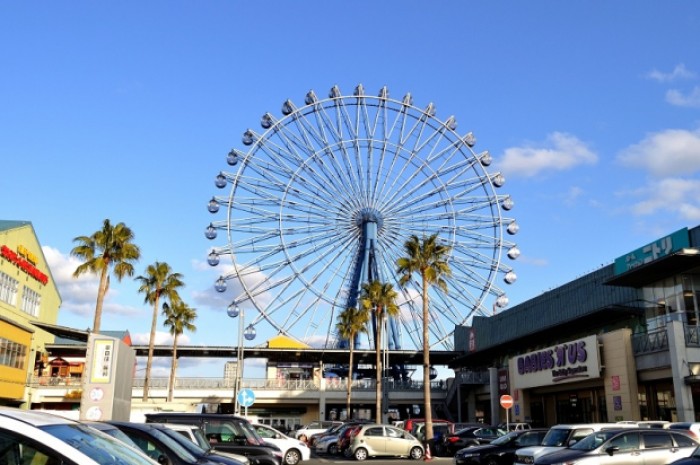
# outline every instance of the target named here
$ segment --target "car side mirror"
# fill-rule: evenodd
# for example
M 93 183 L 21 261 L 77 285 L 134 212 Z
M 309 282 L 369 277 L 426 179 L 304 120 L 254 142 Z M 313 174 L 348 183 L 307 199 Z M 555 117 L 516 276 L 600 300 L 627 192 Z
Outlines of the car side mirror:
M 615 446 L 610 446 L 605 449 L 605 451 L 608 455 L 613 456 L 615 452 L 619 451 L 620 450 L 619 447 Z

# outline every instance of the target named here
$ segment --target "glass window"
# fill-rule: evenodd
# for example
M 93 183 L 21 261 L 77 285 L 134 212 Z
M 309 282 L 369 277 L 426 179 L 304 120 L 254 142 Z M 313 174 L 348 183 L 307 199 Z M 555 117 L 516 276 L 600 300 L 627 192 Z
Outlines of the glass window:
M 669 449 L 673 447 L 673 442 L 670 434 L 662 433 L 643 433 L 644 440 L 644 444 L 646 449 L 654 449 L 665 448 Z
M 367 428 L 364 434 L 366 436 L 383 436 L 383 428 L 379 427 L 374 427 L 372 428 Z
M 638 433 L 627 433 L 612 439 L 608 444 L 608 447 L 618 447 L 620 451 L 628 451 L 635 450 L 639 449 L 639 437 Z
M 59 465 L 63 462 L 60 456 L 36 443 L 30 439 L 5 431 L 0 431 L 0 464 L 7 465 Z
M 65 442 L 97 462 L 102 465 L 153 465 L 144 455 L 129 447 L 124 447 L 124 443 L 110 436 L 99 433 L 88 426 L 77 424 L 62 424 L 60 425 L 51 425 L 42 427 L 41 429 Z
M 679 447 L 696 447 L 697 443 L 690 438 L 689 436 L 682 434 L 673 434 L 673 437 Z

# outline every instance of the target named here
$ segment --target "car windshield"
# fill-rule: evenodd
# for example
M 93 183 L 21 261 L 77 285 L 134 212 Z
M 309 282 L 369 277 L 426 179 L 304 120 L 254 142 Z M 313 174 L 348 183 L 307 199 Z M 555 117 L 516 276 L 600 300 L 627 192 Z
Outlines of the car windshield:
M 160 430 L 165 434 L 169 436 L 175 441 L 194 455 L 199 456 L 205 455 L 207 451 L 196 444 L 181 434 L 173 430 L 169 429 Z
M 589 435 L 579 441 L 570 447 L 570 449 L 589 451 L 597 448 L 610 438 L 620 432 L 618 431 L 603 430 L 605 431 L 596 432 Z
M 124 443 L 113 437 L 99 432 L 88 426 L 77 424 L 44 425 L 41 429 L 61 440 L 102 465 L 155 465 L 152 461 L 143 454 L 130 447 L 124 447 Z
M 204 433 L 201 429 L 197 428 L 192 430 L 192 433 L 195 439 L 197 444 L 202 448 L 207 451 L 211 450 L 211 446 Z
M 134 443 L 132 439 L 127 435 L 123 432 L 117 428 L 109 428 L 99 430 L 137 449 L 139 449 L 136 443 Z
M 515 440 L 518 436 L 518 433 L 512 432 L 491 441 L 491 444 L 496 445 L 506 445 L 510 443 Z
M 543 440 L 542 445 L 548 447 L 561 447 L 565 445 L 566 440 L 569 436 L 570 430 L 566 429 L 550 429 L 545 436 Z

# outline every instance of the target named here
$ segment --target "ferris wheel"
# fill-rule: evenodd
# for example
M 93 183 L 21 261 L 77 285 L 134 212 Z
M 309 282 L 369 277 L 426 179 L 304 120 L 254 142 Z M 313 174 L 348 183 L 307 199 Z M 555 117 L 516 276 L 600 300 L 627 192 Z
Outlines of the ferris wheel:
M 499 281 L 512 285 L 517 276 L 503 258 L 516 259 L 520 250 L 506 238 L 519 230 L 516 221 L 501 215 L 514 204 L 509 195 L 496 193 L 505 181 L 503 175 L 486 171 L 492 160 L 488 151 L 476 152 L 473 133 L 459 136 L 455 117 L 439 120 L 433 103 L 418 109 L 409 93 L 400 99 L 391 99 L 385 86 L 373 97 L 359 84 L 351 95 L 343 95 L 336 85 L 324 99 L 309 90 L 301 106 L 285 100 L 279 117 L 266 113 L 261 117 L 261 130 L 246 129 L 242 136 L 243 150 L 233 148 L 226 157 L 229 168 L 216 175 L 215 187 L 229 192 L 212 197 L 207 207 L 211 213 L 225 212 L 226 218 L 212 221 L 205 229 L 205 236 L 212 241 L 225 232 L 227 243 L 212 248 L 207 260 L 211 266 L 220 265 L 222 256 L 231 260 L 215 284 L 216 291 L 232 293 L 231 305 L 257 310 L 250 327 L 265 321 L 279 332 L 320 348 L 336 345 L 335 327 L 339 313 L 357 302 L 360 286 L 370 278 L 393 284 L 398 293 L 399 315 L 390 322 L 390 349 L 422 349 L 422 304 L 419 277 L 401 287 L 395 261 L 404 255 L 404 244 L 411 235 L 426 237 L 437 233 L 440 242 L 452 248 L 448 262 L 453 274 L 446 278 L 448 291 L 429 288 L 430 347 L 452 351 L 454 326 L 467 324 L 474 315 L 486 315 L 509 304 Z M 371 331 L 365 344 L 373 347 Z

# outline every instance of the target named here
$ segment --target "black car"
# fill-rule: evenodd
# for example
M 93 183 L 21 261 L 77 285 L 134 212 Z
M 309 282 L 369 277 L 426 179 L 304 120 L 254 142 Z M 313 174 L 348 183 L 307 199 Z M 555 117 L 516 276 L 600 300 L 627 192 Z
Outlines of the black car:
M 515 457 L 515 451 L 520 448 L 540 445 L 548 430 L 544 428 L 514 431 L 495 439 L 488 444 L 481 445 L 464 448 L 457 451 L 454 456 L 454 465 L 513 465 Z
M 162 430 L 191 453 L 199 458 L 205 459 L 223 465 L 244 465 L 243 459 L 247 463 L 249 463 L 247 457 L 239 456 L 242 460 L 238 460 L 224 452 L 216 451 L 212 448 L 208 446 L 204 448 L 196 444 L 191 440 L 180 433 L 167 427 Z
M 483 444 L 487 444 L 499 437 L 504 436 L 507 432 L 495 426 L 485 426 L 469 427 L 461 429 L 452 434 L 446 435 L 443 440 L 444 449 L 447 454 L 451 456 L 455 454 L 458 450 L 468 447 L 477 446 Z
M 107 422 L 118 428 L 130 438 L 132 442 L 136 444 L 138 448 L 151 458 L 162 465 L 222 465 L 218 462 L 214 462 L 203 456 L 198 456 L 192 453 L 187 449 L 178 441 L 165 431 L 168 429 L 163 425 L 116 421 Z M 241 465 L 236 461 L 232 460 L 226 465 Z
M 145 414 L 146 423 L 170 423 L 194 425 L 199 426 L 205 434 L 211 445 L 215 451 L 228 452 L 246 456 L 251 461 L 251 465 L 282 465 L 282 451 L 274 445 L 266 442 L 257 433 L 248 421 L 244 418 L 229 414 L 186 413 L 166 412 Z

